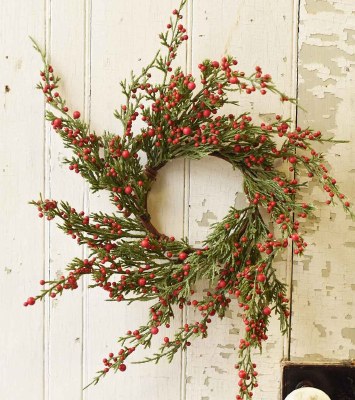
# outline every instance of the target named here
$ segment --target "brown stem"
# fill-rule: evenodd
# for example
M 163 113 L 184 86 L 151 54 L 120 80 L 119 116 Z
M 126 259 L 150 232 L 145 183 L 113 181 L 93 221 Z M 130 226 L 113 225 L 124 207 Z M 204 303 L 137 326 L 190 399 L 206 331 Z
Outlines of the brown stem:
M 210 155 L 214 157 L 219 158 L 227 162 L 229 162 L 231 161 L 220 153 L 216 151 L 216 152 L 211 153 Z
M 151 222 L 150 217 L 149 215 L 145 214 L 144 215 L 140 215 L 139 217 L 142 224 L 146 229 L 149 233 L 151 233 L 155 238 L 156 236 L 159 240 L 161 239 L 163 240 L 169 238 L 164 234 L 160 233 Z
M 152 234 L 153 236 L 163 240 L 169 238 L 164 234 L 160 233 L 156 228 L 151 222 L 150 215 L 148 214 L 144 214 L 139 216 L 140 220 L 142 224 L 148 232 Z M 144 172 L 147 177 L 150 181 L 155 181 L 157 176 L 158 171 L 166 164 L 166 162 L 162 162 L 162 163 L 155 167 L 154 167 L 147 165 L 145 167 Z M 144 209 L 147 210 L 147 206 L 148 194 L 150 190 L 150 187 L 146 194 L 144 201 Z

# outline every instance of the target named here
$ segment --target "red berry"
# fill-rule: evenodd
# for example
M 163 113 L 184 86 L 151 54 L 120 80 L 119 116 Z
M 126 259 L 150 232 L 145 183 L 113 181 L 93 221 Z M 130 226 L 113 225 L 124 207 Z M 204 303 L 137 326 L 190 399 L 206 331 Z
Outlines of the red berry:
M 76 119 L 80 118 L 80 114 L 81 115 L 79 111 L 74 111 L 73 114 L 73 118 Z
M 229 83 L 234 84 L 238 83 L 239 81 L 237 77 L 232 76 L 229 80 Z
M 260 282 L 265 282 L 266 278 L 265 274 L 258 274 L 257 277 L 257 281 Z
M 45 280 L 41 279 L 43 280 L 40 280 L 39 284 L 40 282 L 40 285 L 44 285 L 45 284 Z
M 211 115 L 211 111 L 209 109 L 205 109 L 203 112 L 203 116 L 207 118 Z
M 247 375 L 246 371 L 242 370 L 241 369 L 238 373 L 238 375 L 241 379 L 245 379 L 247 376 Z
M 265 307 L 263 310 L 263 314 L 268 316 L 269 315 L 271 314 L 271 309 L 269 307 Z
M 289 162 L 293 164 L 295 164 L 297 162 L 297 158 L 293 156 L 289 157 Z
M 146 279 L 144 278 L 140 278 L 138 281 L 138 285 L 142 287 L 144 287 L 146 284 Z
M 140 245 L 144 248 L 149 248 L 150 244 L 148 239 L 143 239 L 140 244 L 142 244 Z
M 125 159 L 129 158 L 130 154 L 131 153 L 127 150 L 123 150 L 122 153 L 122 157 Z
M 193 82 L 189 82 L 187 86 L 190 91 L 192 91 L 196 88 L 196 84 Z
M 222 288 L 226 287 L 227 283 L 225 280 L 220 280 L 217 285 L 218 288 Z
M 35 299 L 34 297 L 29 297 L 27 300 L 27 304 L 30 305 L 34 305 L 36 300 Z
M 192 131 L 190 127 L 184 127 L 183 130 L 183 134 L 186 135 L 191 135 Z
M 53 127 L 56 129 L 60 129 L 62 126 L 62 120 L 60 118 L 56 118 L 53 122 Z
M 120 371 L 124 372 L 126 369 L 127 368 L 125 364 L 120 364 L 119 369 Z
M 182 261 L 186 259 L 188 255 L 184 252 L 181 252 L 178 257 L 180 261 L 181 260 Z
M 151 330 L 150 330 L 153 335 L 156 335 L 159 331 L 160 330 L 156 327 L 152 327 Z
M 131 186 L 129 186 L 125 187 L 125 190 L 124 190 L 127 195 L 131 194 L 133 190 Z
M 292 234 L 291 237 L 293 241 L 298 241 L 299 239 L 299 235 L 295 234 Z

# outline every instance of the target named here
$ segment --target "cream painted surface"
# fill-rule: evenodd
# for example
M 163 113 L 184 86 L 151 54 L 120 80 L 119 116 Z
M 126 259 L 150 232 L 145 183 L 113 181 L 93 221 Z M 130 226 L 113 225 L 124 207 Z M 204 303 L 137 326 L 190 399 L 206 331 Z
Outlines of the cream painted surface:
M 45 396 L 52 400 L 59 400 L 65 398 L 80 399 L 81 395 L 83 354 L 83 324 L 84 320 L 83 309 L 82 283 L 77 292 L 67 292 L 68 296 L 58 297 L 46 303 L 45 316 L 46 327 L 45 344 L 45 374 L 46 378 Z M 69 0 L 47 2 L 47 25 L 46 30 L 47 40 L 46 45 L 48 54 L 55 70 L 63 79 L 59 92 L 68 102 L 68 108 L 73 109 L 85 110 L 85 105 L 88 100 L 88 93 L 85 89 L 85 83 L 87 76 L 86 49 L 86 20 L 85 15 L 87 8 L 86 2 L 73 2 Z M 79 211 L 84 209 L 85 184 L 79 176 L 70 172 L 67 166 L 61 163 L 65 156 L 69 157 L 70 151 L 64 149 L 61 140 L 47 122 L 45 132 L 48 143 L 44 150 L 46 159 L 46 172 L 45 181 L 47 198 L 62 199 L 70 203 Z M 53 279 L 65 274 L 65 267 L 75 256 L 83 257 L 83 250 L 77 246 L 76 241 L 67 236 L 52 223 L 46 223 L 46 279 Z M 64 383 L 60 391 L 58 385 L 59 381 Z M 68 15 L 70 15 L 70 24 L 68 24 Z
M 43 99 L 34 95 L 34 82 L 38 76 L 37 71 L 41 66 L 40 60 L 33 55 L 33 50 L 27 39 L 29 34 L 38 37 L 38 41 L 45 41 L 43 28 L 44 4 L 34 0 L 25 2 L 22 7 L 15 7 L 9 2 L 0 2 L 1 23 L 0 28 L 0 189 L 0 249 L 3 256 L 0 268 L 0 352 L 0 389 L 1 399 L 26 399 L 30 392 L 33 399 L 42 400 L 45 382 L 44 365 L 44 343 L 43 339 L 44 319 L 44 307 L 40 305 L 30 313 L 25 313 L 22 304 L 28 293 L 33 293 L 38 287 L 38 279 L 44 272 L 44 228 L 27 203 L 34 196 L 44 189 L 44 156 L 43 149 L 46 144 L 43 119 Z M 14 42 L 15 31 L 18 39 Z
M 291 344 L 291 359 L 297 361 L 313 361 L 351 359 L 355 359 L 355 271 L 355 222 L 346 217 L 340 207 L 330 208 L 323 205 L 326 197 L 313 187 L 305 195 L 305 201 L 313 200 L 319 207 L 314 225 L 309 225 L 307 239 L 309 245 L 307 253 L 301 260 L 295 260 L 293 282 L 294 293 Z M 321 1 L 301 1 L 300 15 L 299 58 L 299 93 L 300 103 L 308 110 L 306 114 L 300 111 L 298 121 L 301 126 L 318 126 L 326 136 L 334 135 L 338 140 L 350 140 L 349 144 L 340 144 L 333 146 L 324 146 L 318 150 L 325 152 L 333 166 L 330 173 L 337 177 L 344 191 L 353 200 L 355 196 L 355 114 L 354 109 L 355 95 L 355 17 L 353 1 Z M 308 326 L 307 333 L 304 326 Z
M 186 354 L 177 357 L 172 364 L 130 365 L 125 373 L 107 377 L 98 385 L 83 392 L 82 388 L 101 366 L 101 359 L 116 346 L 117 336 L 147 320 L 147 305 L 134 304 L 128 311 L 123 305 L 104 302 L 103 293 L 86 289 L 84 284 L 77 291 L 26 310 L 21 303 L 40 288 L 37 282 L 42 278 L 61 274 L 72 257 L 85 254 L 53 224 L 39 222 L 34 209 L 26 204 L 41 191 L 48 197 L 70 201 L 77 209 L 91 210 L 110 209 L 106 193 L 92 196 L 81 179 L 59 164 L 66 153 L 58 139 L 43 120 L 43 98 L 35 89 L 40 62 L 27 38 L 30 34 L 46 47 L 54 68 L 62 77 L 60 92 L 66 97 L 71 109 L 79 109 L 98 133 L 104 130 L 120 133 L 120 128 L 112 113 L 122 100 L 118 83 L 133 70 L 139 71 L 154 55 L 159 42 L 157 35 L 164 27 L 177 1 L 70 0 L 12 1 L 0 0 L 0 222 L 2 262 L 0 266 L 1 353 L 0 362 L 0 399 L 9 400 L 108 400 L 149 399 L 204 400 L 231 399 L 235 397 L 236 381 L 234 366 L 241 327 L 235 302 L 225 320 L 215 322 L 208 339 L 195 342 Z M 185 12 L 190 41 L 178 60 L 188 71 L 196 72 L 197 64 L 207 57 L 217 59 L 227 53 L 235 55 L 242 70 L 250 71 L 258 64 L 273 76 L 280 89 L 292 95 L 299 94 L 301 104 L 309 113 L 298 112 L 298 123 L 302 126 L 310 125 L 352 143 L 323 147 L 334 167 L 332 171 L 347 194 L 355 198 L 355 134 L 355 9 L 353 0 L 301 0 L 299 10 L 297 0 L 191 0 Z M 309 361 L 354 359 L 355 355 L 354 295 L 355 291 L 355 223 L 346 218 L 340 208 L 328 208 L 319 190 L 311 187 L 304 199 L 313 199 L 319 207 L 315 224 L 307 226 L 309 247 L 305 257 L 292 260 L 288 253 L 276 266 L 282 278 L 293 283 L 291 339 L 279 337 L 277 321 L 273 321 L 263 355 L 256 358 L 260 373 L 260 389 L 255 395 L 256 399 L 278 399 L 281 375 L 280 360 Z M 197 244 L 206 236 L 209 224 L 221 218 L 229 204 L 243 205 L 241 177 L 220 160 L 205 159 L 198 162 L 174 161 L 161 171 L 150 197 L 149 208 L 158 227 L 170 235 L 185 236 Z M 277 113 L 290 116 L 297 115 L 294 107 L 279 104 L 277 97 L 243 97 L 239 113 L 250 107 L 256 120 L 267 120 Z M 195 317 L 187 313 L 177 318 L 176 327 L 183 321 Z

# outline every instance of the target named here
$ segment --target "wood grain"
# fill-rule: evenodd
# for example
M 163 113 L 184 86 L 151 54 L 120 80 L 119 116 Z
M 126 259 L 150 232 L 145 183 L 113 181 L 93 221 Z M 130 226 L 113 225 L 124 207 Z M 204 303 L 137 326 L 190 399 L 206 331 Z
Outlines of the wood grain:
M 48 384 L 46 392 L 48 398 L 55 400 L 66 398 L 71 399 L 80 399 L 82 395 L 83 380 L 82 375 L 83 343 L 83 303 L 81 289 L 51 300 L 46 310 L 47 331 L 46 340 L 47 376 Z M 62 77 L 59 92 L 66 99 L 70 111 L 79 110 L 84 116 L 85 104 L 88 94 L 85 90 L 85 83 L 87 67 L 85 57 L 86 32 L 85 25 L 86 6 L 85 2 L 73 2 L 69 1 L 52 1 L 48 3 L 47 16 L 47 52 L 54 69 L 58 75 Z M 68 201 L 78 212 L 84 209 L 85 184 L 79 175 L 73 174 L 62 162 L 65 157 L 70 157 L 70 151 L 64 149 L 61 139 L 51 128 L 50 124 L 46 124 L 47 145 L 46 150 L 46 197 L 51 199 Z M 48 225 L 46 249 L 47 271 L 47 279 L 53 279 L 65 273 L 66 265 L 75 257 L 82 257 L 83 251 L 70 236 L 66 236 L 51 221 Z
M 44 114 L 43 99 L 41 95 L 35 97 L 35 83 L 39 77 L 40 59 L 35 56 L 28 34 L 44 42 L 44 2 L 26 1 L 0 2 L 0 128 L 0 249 L 3 256 L 0 267 L 0 343 L 1 350 L 0 373 L 0 397 L 6 399 L 25 399 L 30 392 L 33 399 L 44 400 L 44 328 L 43 307 L 39 305 L 31 309 L 25 309 L 22 304 L 39 289 L 38 281 L 42 278 L 44 271 L 44 225 L 38 219 L 36 210 L 27 203 L 33 198 L 37 198 L 39 191 L 44 190 L 44 150 L 45 142 L 43 118 Z

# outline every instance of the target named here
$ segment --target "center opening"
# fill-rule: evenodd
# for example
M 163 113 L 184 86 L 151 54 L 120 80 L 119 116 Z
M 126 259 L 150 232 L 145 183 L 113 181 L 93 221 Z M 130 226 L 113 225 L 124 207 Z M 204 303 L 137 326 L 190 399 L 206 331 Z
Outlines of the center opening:
M 174 236 L 177 240 L 186 236 L 193 247 L 200 247 L 209 233 L 211 224 L 222 220 L 231 206 L 241 209 L 248 205 L 243 189 L 243 175 L 238 169 L 234 169 L 229 163 L 215 157 L 209 156 L 199 160 L 191 160 L 187 162 L 183 159 L 177 159 L 170 162 L 159 171 L 157 178 L 148 197 L 148 210 L 151 216 L 151 221 L 158 231 L 168 236 Z

